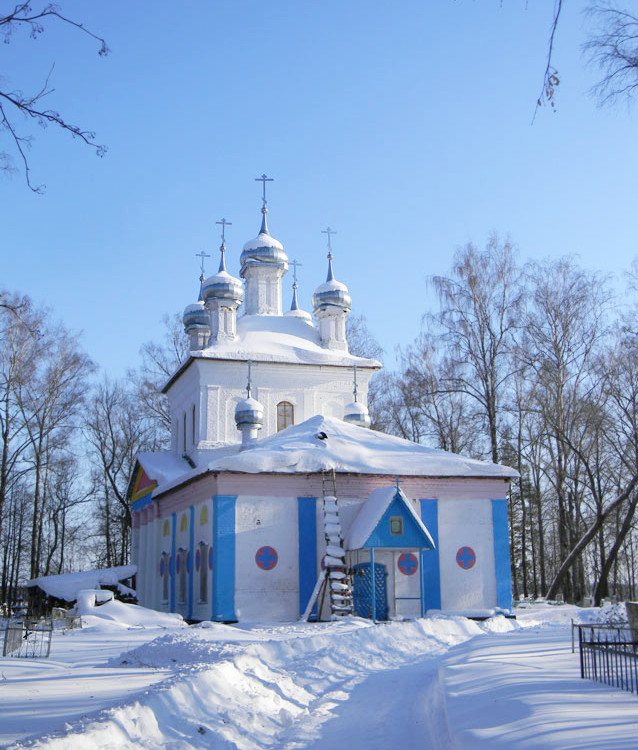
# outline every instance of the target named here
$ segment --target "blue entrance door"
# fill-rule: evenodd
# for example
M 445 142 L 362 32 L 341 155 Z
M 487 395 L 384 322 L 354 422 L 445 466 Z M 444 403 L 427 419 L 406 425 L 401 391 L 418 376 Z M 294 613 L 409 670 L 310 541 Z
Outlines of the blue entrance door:
M 353 600 L 355 614 L 361 617 L 373 619 L 372 606 L 372 588 L 371 563 L 365 562 L 354 565 L 353 588 Z M 374 563 L 374 576 L 376 611 L 374 619 L 379 620 L 388 620 L 387 590 L 386 582 L 387 574 L 386 566 L 380 563 Z

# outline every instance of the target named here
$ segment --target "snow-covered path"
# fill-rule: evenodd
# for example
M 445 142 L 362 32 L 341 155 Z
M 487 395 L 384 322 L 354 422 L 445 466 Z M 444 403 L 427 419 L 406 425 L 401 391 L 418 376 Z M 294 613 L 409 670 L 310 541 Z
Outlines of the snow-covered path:
M 440 661 L 434 657 L 426 657 L 413 664 L 394 669 L 373 673 L 353 690 L 348 699 L 333 711 L 334 718 L 323 725 L 321 738 L 308 745 L 300 743 L 297 747 L 309 750 L 333 750 L 340 747 L 356 750 L 364 747 L 368 750 L 386 750 L 392 748 L 448 750 L 451 746 L 445 713 L 445 697 L 439 674 Z
M 486 749 L 559 750 L 594 748 L 598 750 L 635 750 L 638 746 L 638 696 L 580 678 L 578 650 L 572 655 L 569 627 L 558 627 L 523 629 L 505 634 L 479 637 L 455 647 L 441 660 L 447 695 L 448 720 L 458 748 Z
M 448 750 L 491 748 L 632 750 L 638 747 L 638 697 L 580 679 L 578 654 L 571 654 L 569 618 L 591 621 L 601 617 L 601 611 L 536 605 L 520 610 L 518 623 L 497 617 L 480 624 L 461 617 L 435 616 L 421 620 L 376 625 L 353 617 L 337 623 L 230 626 L 207 623 L 201 626 L 140 629 L 88 617 L 85 630 L 55 636 L 51 661 L 0 660 L 0 746 L 42 748 L 48 750 L 222 749 L 227 750 L 348 750 L 392 748 Z

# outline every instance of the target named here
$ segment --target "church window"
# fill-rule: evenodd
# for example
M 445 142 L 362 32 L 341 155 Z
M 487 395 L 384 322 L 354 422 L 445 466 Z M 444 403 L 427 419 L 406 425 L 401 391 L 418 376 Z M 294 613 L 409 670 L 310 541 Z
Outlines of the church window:
M 191 412 L 191 423 L 192 433 L 191 440 L 193 447 L 196 443 L 196 408 L 193 404 Z
M 184 412 L 182 419 L 182 432 L 183 450 L 185 453 L 186 449 L 186 415 Z
M 199 569 L 199 598 L 200 602 L 207 602 L 208 598 L 208 544 L 204 542 L 199 542 L 199 558 L 200 562 Z
M 208 522 L 208 513 L 207 506 L 205 505 L 201 508 L 200 517 L 199 521 L 200 525 L 206 525 Z
M 183 532 L 187 530 L 188 523 L 187 520 L 186 514 L 182 514 L 180 522 L 180 532 Z
M 169 520 L 165 520 L 163 526 L 163 537 L 168 537 L 170 532 L 169 524 Z
M 402 517 L 390 517 L 390 531 L 391 535 L 403 535 L 403 521 Z
M 162 601 L 168 601 L 169 595 L 169 581 L 170 575 L 169 562 L 169 556 L 166 552 L 161 554 L 160 568 L 162 592 Z
M 285 401 L 283 401 L 277 404 L 277 431 L 280 431 L 294 424 L 294 407 L 292 403 Z
M 177 572 L 178 577 L 178 602 L 182 604 L 186 602 L 187 582 L 187 551 L 181 547 L 177 556 L 176 564 L 178 569 Z

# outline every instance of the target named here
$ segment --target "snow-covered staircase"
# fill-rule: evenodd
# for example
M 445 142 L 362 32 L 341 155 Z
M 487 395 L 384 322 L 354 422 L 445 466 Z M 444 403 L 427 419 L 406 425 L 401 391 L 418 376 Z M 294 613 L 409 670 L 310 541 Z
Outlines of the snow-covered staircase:
M 327 583 L 329 587 L 331 612 L 333 617 L 340 617 L 353 614 L 353 605 L 351 589 L 346 571 L 345 552 L 337 498 L 333 495 L 324 496 L 323 501 L 324 527 L 326 544 L 326 554 L 324 558 L 324 566 L 327 577 Z

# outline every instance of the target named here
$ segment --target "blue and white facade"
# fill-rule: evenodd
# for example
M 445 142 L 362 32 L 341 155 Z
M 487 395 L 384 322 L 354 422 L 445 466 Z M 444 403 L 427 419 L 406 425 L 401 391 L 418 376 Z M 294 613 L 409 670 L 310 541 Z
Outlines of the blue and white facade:
M 335 280 L 330 254 L 328 280 L 318 287 L 313 299 L 315 320 L 298 308 L 296 281 L 291 311 L 282 314 L 281 283 L 289 265 L 283 246 L 269 235 L 264 208 L 259 236 L 245 244 L 241 257 L 241 280 L 226 273 L 223 244 L 220 272 L 202 283 L 201 301 L 187 307 L 184 318 L 192 353 L 166 385 L 173 425 L 171 451 L 140 455 L 129 489 L 134 518 L 133 561 L 138 566 L 137 595 L 144 606 L 181 613 L 187 620 L 242 621 L 289 621 L 298 619 L 305 610 L 329 552 L 324 496 L 336 495 L 347 571 L 351 575 L 356 613 L 378 619 L 421 616 L 438 610 L 482 616 L 511 609 L 511 592 L 507 497 L 514 470 L 432 449 L 367 429 L 367 384 L 381 364 L 349 353 L 344 330 L 351 300 L 346 286 Z M 328 604 L 314 606 L 314 617 L 328 617 Z M 246 420 L 248 406 L 255 416 Z

